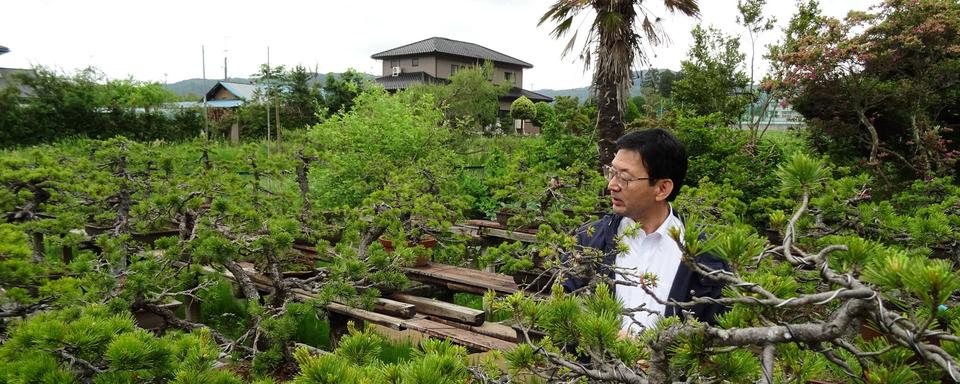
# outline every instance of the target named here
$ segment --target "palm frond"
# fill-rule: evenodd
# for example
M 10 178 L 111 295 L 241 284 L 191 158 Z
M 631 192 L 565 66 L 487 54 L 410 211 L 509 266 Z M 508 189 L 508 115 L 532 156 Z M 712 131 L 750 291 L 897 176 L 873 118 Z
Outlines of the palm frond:
M 565 57 L 569 52 L 571 52 L 575 45 L 577 37 L 579 31 L 575 31 L 573 35 L 566 45 L 565 46 L 562 52 L 561 56 Z
M 679 12 L 687 16 L 694 17 L 700 17 L 700 11 L 699 6 L 697 0 L 664 0 L 664 5 L 670 12 L 675 13 Z

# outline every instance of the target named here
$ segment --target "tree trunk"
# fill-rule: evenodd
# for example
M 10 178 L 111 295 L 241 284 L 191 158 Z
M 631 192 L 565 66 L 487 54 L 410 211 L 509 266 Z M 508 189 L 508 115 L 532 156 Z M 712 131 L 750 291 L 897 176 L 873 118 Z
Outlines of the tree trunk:
M 636 33 L 632 30 L 637 17 L 634 1 L 619 1 L 605 0 L 593 2 L 592 6 L 597 13 L 597 20 L 618 20 L 597 29 L 598 44 L 596 55 L 596 67 L 593 81 L 596 93 L 598 109 L 597 126 L 599 161 L 601 166 L 611 163 L 616 153 L 616 141 L 625 131 L 624 110 L 632 83 L 632 70 L 635 59 L 634 51 L 636 48 L 629 37 Z
M 920 131 L 917 121 L 918 112 L 914 111 L 910 117 L 910 126 L 915 148 L 914 153 L 915 158 L 914 161 L 917 165 L 918 176 L 925 178 L 931 177 L 932 166 L 929 155 L 928 149 L 926 143 L 922 141 L 922 137 Z
M 624 131 L 623 111 L 620 105 L 621 101 L 618 95 L 618 86 L 613 80 L 599 80 L 596 84 L 596 93 L 598 104 L 598 110 L 597 127 L 599 158 L 600 166 L 610 164 L 615 156 L 616 152 L 616 140 L 623 135 Z M 605 59 L 601 56 L 598 60 L 602 61 Z
M 246 273 L 238 263 L 232 260 L 228 260 L 223 263 L 224 267 L 234 275 L 235 279 L 241 287 L 244 297 L 249 301 L 255 303 L 259 303 L 260 296 L 252 281 Z
M 309 164 L 313 159 L 304 156 L 302 150 L 297 152 L 301 162 L 296 168 L 297 180 L 299 186 L 302 203 L 302 207 L 300 215 L 300 223 L 303 227 L 307 227 L 308 222 L 312 214 L 312 205 L 309 196 L 309 180 L 308 182 Z
M 858 116 L 861 123 L 864 124 L 870 134 L 871 144 L 869 159 L 869 164 L 877 164 L 878 161 L 877 154 L 879 146 L 879 138 L 875 127 L 869 120 L 865 115 L 865 111 L 861 109 L 857 111 Z
M 32 232 L 31 235 L 33 248 L 32 257 L 32 261 L 37 264 L 42 263 L 44 260 L 45 249 L 44 248 L 44 237 L 43 233 L 39 232 Z

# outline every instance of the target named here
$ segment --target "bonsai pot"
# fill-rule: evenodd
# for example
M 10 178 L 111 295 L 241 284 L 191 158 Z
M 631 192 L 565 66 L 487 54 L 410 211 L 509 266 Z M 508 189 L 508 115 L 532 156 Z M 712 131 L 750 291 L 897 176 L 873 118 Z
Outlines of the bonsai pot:
M 499 210 L 495 213 L 496 217 L 496 220 L 501 226 L 506 227 L 509 219 L 514 216 L 514 213 L 507 211 L 503 210 Z
M 411 247 L 419 246 L 431 250 L 437 245 L 437 239 L 431 236 L 429 236 L 417 242 L 408 241 L 406 246 Z M 380 236 L 379 241 L 387 253 L 391 253 L 395 250 L 393 241 Z M 413 266 L 420 267 L 429 264 L 430 253 L 425 253 L 418 256 Z
M 167 326 L 166 320 L 162 317 L 152 312 L 144 310 L 138 310 L 133 313 L 135 322 L 140 329 L 153 330 L 161 329 Z M 168 303 L 160 305 L 160 307 L 175 311 L 183 304 L 179 301 L 174 300 Z
M 114 227 L 108 226 L 101 226 L 93 224 L 84 224 L 84 230 L 88 236 L 94 237 L 112 229 Z

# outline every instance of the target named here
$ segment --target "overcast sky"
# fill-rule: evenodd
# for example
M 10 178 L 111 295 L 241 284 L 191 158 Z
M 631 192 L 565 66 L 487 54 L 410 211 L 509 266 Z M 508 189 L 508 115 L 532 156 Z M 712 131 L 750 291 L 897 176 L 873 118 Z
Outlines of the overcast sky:
M 10 53 L 0 56 L 0 67 L 26 68 L 36 64 L 68 71 L 88 66 L 98 67 L 111 78 L 131 77 L 146 81 L 171 82 L 203 76 L 201 46 L 206 49 L 206 77 L 222 79 L 224 54 L 227 58 L 230 77 L 249 77 L 266 59 L 269 46 L 271 64 L 303 65 L 321 72 L 341 72 L 349 67 L 380 76 L 381 67 L 371 54 L 435 36 L 476 43 L 535 65 L 524 73 L 524 89 L 564 89 L 589 85 L 590 77 L 575 54 L 563 59 L 560 54 L 567 39 L 559 41 L 549 37 L 550 27 L 535 25 L 552 0 L 442 0 L 402 1 L 358 0 L 338 1 L 221 1 L 187 0 L 145 1 L 12 0 L 4 5 L 0 20 L 0 45 L 10 48 Z M 655 49 L 651 67 L 678 69 L 690 46 L 689 32 L 694 24 L 713 25 L 733 35 L 743 31 L 736 23 L 736 0 L 700 0 L 702 18 L 696 19 L 670 15 L 655 5 L 663 1 L 647 1 L 654 13 L 660 15 L 673 43 Z M 866 10 L 880 0 L 823 0 L 824 14 L 841 17 L 851 9 Z M 766 10 L 782 27 L 795 9 L 794 0 L 769 0 Z M 758 44 L 758 49 L 779 36 L 779 27 Z

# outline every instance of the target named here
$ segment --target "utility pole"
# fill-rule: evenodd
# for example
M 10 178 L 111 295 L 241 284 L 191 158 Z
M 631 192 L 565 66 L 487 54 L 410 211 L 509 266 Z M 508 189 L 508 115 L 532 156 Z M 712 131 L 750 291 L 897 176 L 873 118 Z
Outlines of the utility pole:
M 271 138 L 271 132 L 270 119 L 271 121 L 270 113 L 271 115 L 270 107 L 269 90 L 266 95 L 267 99 L 266 107 L 267 117 L 267 141 L 269 142 Z M 270 69 L 270 48 L 268 45 L 267 50 L 267 61 L 266 76 L 267 82 L 269 85 Z
M 224 81 L 229 81 L 228 72 L 227 62 L 228 50 L 228 40 L 229 36 L 224 36 L 224 66 L 223 64 L 224 72 Z
M 209 140 L 208 116 L 207 109 L 207 93 L 205 90 L 203 98 L 203 104 L 204 126 L 204 134 L 205 138 Z M 205 46 L 202 45 L 202 70 L 203 84 L 206 85 L 205 64 Z

